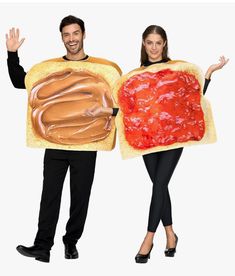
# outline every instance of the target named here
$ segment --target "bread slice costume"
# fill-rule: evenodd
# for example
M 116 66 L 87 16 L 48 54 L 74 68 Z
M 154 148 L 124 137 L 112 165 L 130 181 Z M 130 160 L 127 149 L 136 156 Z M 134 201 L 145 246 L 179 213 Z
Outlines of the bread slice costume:
M 124 159 L 154 152 L 162 151 L 186 146 L 199 144 L 212 143 L 216 141 L 216 135 L 210 105 L 203 95 L 204 77 L 201 70 L 196 65 L 183 61 L 168 61 L 170 62 L 156 64 L 146 67 L 140 67 L 123 76 L 118 80 L 113 93 L 115 99 L 119 104 L 120 109 L 116 121 L 120 143 L 121 154 Z
M 100 58 L 89 57 L 85 60 L 81 61 L 67 61 L 62 58 L 52 59 L 43 62 L 33 66 L 26 76 L 25 81 L 26 86 L 29 96 L 27 118 L 27 145 L 31 147 L 36 147 L 60 149 L 73 150 L 111 150 L 115 144 L 115 129 L 114 118 L 110 115 L 105 114 L 101 116 L 93 117 L 86 115 L 86 110 L 92 108 L 101 107 L 115 107 L 112 95 L 113 84 L 119 79 L 121 72 L 120 68 L 114 63 Z

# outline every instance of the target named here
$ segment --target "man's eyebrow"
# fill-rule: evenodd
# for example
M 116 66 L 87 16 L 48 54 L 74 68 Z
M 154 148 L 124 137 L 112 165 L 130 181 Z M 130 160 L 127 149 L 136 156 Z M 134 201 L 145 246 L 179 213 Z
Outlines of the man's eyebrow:
M 74 31 L 73 32 L 73 33 L 80 32 L 80 30 L 78 29 Z M 69 32 L 63 32 L 63 34 L 69 34 Z

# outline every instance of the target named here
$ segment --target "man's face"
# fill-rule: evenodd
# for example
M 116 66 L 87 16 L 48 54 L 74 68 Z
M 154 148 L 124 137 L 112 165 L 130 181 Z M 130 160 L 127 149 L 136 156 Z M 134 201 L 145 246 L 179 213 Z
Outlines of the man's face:
M 68 53 L 73 54 L 73 55 L 79 53 L 80 50 L 83 49 L 83 40 L 85 37 L 85 33 L 83 34 L 81 29 L 79 25 L 75 23 L 76 24 L 71 24 L 64 27 L 63 26 L 62 33 L 62 39 L 64 44 L 66 48 Z

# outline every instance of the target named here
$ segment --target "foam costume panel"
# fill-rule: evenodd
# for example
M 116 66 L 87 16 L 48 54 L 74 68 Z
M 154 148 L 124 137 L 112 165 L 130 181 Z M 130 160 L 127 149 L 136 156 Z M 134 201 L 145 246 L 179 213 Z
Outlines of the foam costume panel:
M 95 107 L 115 107 L 112 95 L 112 90 L 114 84 L 120 76 L 120 71 L 118 66 L 113 63 L 103 59 L 90 57 L 84 61 L 65 61 L 61 58 L 46 61 L 33 66 L 26 76 L 25 82 L 29 97 L 28 103 L 27 122 L 27 145 L 31 147 L 36 147 L 60 149 L 73 150 L 111 150 L 115 144 L 115 129 L 114 118 L 110 115 L 104 114 L 101 116 L 92 117 L 86 114 L 87 109 Z
M 114 98 L 119 104 L 120 109 L 116 121 L 120 143 L 121 153 L 124 159 L 149 153 L 167 150 L 186 146 L 199 144 L 212 143 L 216 141 L 216 134 L 210 104 L 203 95 L 204 77 L 200 68 L 193 64 L 183 61 L 170 61 L 166 63 L 155 64 L 147 67 L 140 67 L 121 77 L 116 84 L 114 92 Z

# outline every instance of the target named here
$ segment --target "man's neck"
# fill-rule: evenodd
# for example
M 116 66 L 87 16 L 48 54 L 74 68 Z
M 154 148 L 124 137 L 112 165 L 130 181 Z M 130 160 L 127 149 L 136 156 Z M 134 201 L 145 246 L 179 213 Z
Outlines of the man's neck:
M 82 52 L 80 52 L 76 54 L 72 54 L 68 52 L 67 51 L 66 57 L 68 60 L 75 61 L 81 60 L 85 58 L 86 56 L 86 55 L 83 50 Z

